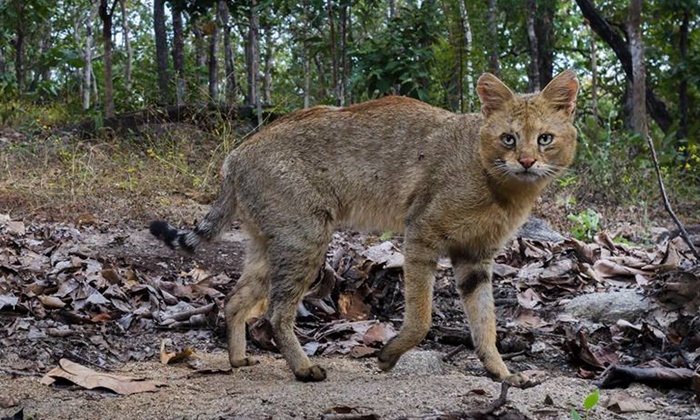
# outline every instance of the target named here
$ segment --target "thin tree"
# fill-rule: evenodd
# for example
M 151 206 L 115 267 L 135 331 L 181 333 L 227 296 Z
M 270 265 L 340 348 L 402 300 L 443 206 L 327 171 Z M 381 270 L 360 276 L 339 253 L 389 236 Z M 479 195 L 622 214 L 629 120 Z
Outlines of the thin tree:
M 488 0 L 487 23 L 488 43 L 486 43 L 489 56 L 489 71 L 500 78 L 501 76 L 498 38 L 499 34 L 496 13 L 497 15 L 497 9 L 496 0 Z
M 125 53 L 126 53 L 126 59 L 124 71 L 125 83 L 125 87 L 127 91 L 131 91 L 132 79 L 132 69 L 133 53 L 131 45 L 129 20 L 127 12 L 126 1 L 128 0 L 119 0 L 121 12 L 121 22 Z
M 647 134 L 646 109 L 646 94 L 645 90 L 646 78 L 646 74 L 644 62 L 644 50 L 642 38 L 641 23 L 642 0 L 630 0 L 628 22 L 629 44 L 629 49 L 631 54 L 633 79 L 632 82 L 632 87 L 633 108 L 632 127 L 634 131 L 645 139 Z
M 168 51 L 165 18 L 165 0 L 154 0 L 153 7 L 154 30 L 156 54 L 157 74 L 158 85 L 160 96 L 160 101 L 164 104 L 169 104 L 169 80 L 168 69 L 169 65 L 168 58 Z
M 184 104 L 187 90 L 185 75 L 184 39 L 182 11 L 177 5 L 173 5 L 172 10 L 173 34 L 173 45 L 172 50 L 173 62 L 176 78 L 176 104 L 179 106 Z
M 92 61 L 93 59 L 93 43 L 94 39 L 93 34 L 93 25 L 98 14 L 100 3 L 96 2 L 92 4 L 90 12 L 85 19 L 84 24 L 86 33 L 85 40 L 85 44 L 83 48 L 83 57 L 85 64 L 82 70 L 82 106 L 83 110 L 89 110 L 91 106 L 91 86 L 94 82 L 92 77 L 93 73 Z
M 537 8 L 535 0 L 528 0 L 527 3 L 526 28 L 530 54 L 530 63 L 528 67 L 528 92 L 535 92 L 540 90 L 540 80 L 538 60 L 539 54 L 538 48 L 539 48 L 535 24 Z
M 464 50 L 466 57 L 466 64 L 465 83 L 467 88 L 468 98 L 466 102 L 466 111 L 470 112 L 474 111 L 474 102 L 475 96 L 473 74 L 473 63 L 471 53 L 473 42 L 473 37 L 471 27 L 469 20 L 469 16 L 465 0 L 459 0 L 460 18 L 462 29 L 464 36 Z M 465 113 L 465 102 L 462 97 L 461 111 Z
M 116 0 L 109 4 L 108 0 L 100 0 L 99 14 L 103 24 L 103 34 L 104 52 L 103 56 L 105 84 L 104 95 L 104 114 L 105 118 L 111 118 L 115 116 L 115 110 L 114 93 L 112 71 L 112 29 L 114 12 L 117 4 Z

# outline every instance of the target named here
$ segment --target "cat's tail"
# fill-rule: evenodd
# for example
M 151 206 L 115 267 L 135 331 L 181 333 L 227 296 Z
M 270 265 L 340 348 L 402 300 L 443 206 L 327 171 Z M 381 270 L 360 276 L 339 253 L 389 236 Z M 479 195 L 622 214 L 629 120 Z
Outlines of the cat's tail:
M 193 253 L 202 242 L 207 242 L 216 238 L 227 226 L 234 216 L 236 207 L 236 199 L 232 180 L 225 177 L 216 200 L 207 214 L 196 226 L 193 230 L 179 229 L 162 220 L 156 220 L 151 222 L 149 227 L 150 233 L 163 242 L 170 248 L 176 250 L 185 252 L 189 254 Z

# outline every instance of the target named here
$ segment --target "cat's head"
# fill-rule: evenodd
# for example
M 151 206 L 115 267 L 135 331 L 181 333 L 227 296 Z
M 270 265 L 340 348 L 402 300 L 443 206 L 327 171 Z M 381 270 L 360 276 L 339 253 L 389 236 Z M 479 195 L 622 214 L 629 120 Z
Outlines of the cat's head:
M 482 163 L 493 179 L 500 183 L 546 183 L 565 170 L 572 161 L 576 147 L 577 131 L 573 124 L 574 114 L 579 84 L 574 71 L 568 70 L 559 74 L 540 92 L 534 94 L 516 95 L 494 75 L 487 73 L 481 76 L 477 84 L 478 93 L 482 104 L 483 124 L 480 130 L 480 151 Z

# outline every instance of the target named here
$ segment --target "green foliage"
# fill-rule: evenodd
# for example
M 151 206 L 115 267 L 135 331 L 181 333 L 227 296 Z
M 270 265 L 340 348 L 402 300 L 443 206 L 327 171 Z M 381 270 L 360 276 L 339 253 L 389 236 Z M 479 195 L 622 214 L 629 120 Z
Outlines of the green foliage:
M 393 93 L 414 97 L 429 102 L 430 70 L 434 55 L 433 46 L 439 38 L 440 30 L 437 20 L 436 4 L 432 2 L 423 2 L 418 6 L 411 3 L 401 8 L 396 17 L 390 20 L 383 33 L 358 45 L 350 54 L 355 60 L 354 74 L 351 80 L 351 87 L 361 97 L 372 98 Z
M 599 401 L 599 397 L 600 397 L 598 388 L 591 393 L 585 398 L 583 402 L 583 406 L 585 411 L 585 418 L 587 418 L 591 411 L 598 405 Z M 571 418 L 574 420 L 583 420 L 583 418 L 579 412 L 574 408 L 572 408 L 571 413 Z
M 600 229 L 601 215 L 595 211 L 589 208 L 588 208 L 581 212 L 576 214 L 568 214 L 567 219 L 572 222 L 571 232 L 574 237 L 579 240 L 592 240 L 594 236 Z

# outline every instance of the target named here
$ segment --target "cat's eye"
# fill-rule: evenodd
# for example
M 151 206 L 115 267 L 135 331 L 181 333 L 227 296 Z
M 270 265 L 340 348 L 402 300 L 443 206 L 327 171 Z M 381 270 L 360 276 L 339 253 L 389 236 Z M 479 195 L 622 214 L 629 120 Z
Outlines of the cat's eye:
M 516 143 L 516 137 L 511 134 L 505 133 L 503 134 L 502 134 L 500 138 L 503 144 L 507 147 L 514 147 Z
M 555 137 L 551 134 L 547 133 L 545 134 L 541 134 L 538 138 L 538 144 L 541 146 L 546 146 L 552 143 L 554 138 Z

